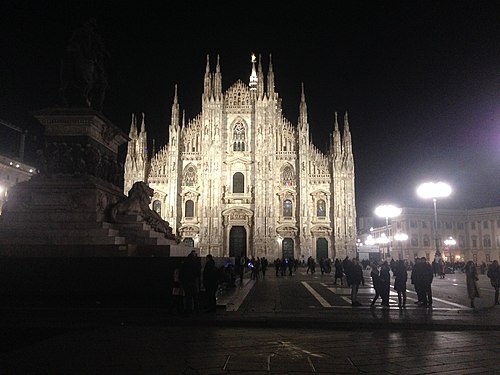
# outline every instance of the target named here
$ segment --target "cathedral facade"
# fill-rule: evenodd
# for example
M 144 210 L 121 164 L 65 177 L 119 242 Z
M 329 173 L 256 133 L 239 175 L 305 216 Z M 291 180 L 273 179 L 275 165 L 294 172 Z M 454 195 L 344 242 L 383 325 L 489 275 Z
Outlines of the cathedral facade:
M 149 158 L 147 150 L 147 132 L 143 117 L 139 128 L 133 114 L 125 165 L 124 190 L 126 195 L 135 181 L 146 181 L 155 192 L 151 205 L 170 225 L 182 241 L 200 249 L 200 255 L 212 254 L 221 257 L 253 257 L 306 259 L 310 256 L 316 259 L 353 257 L 356 253 L 356 222 L 354 158 L 347 114 L 343 118 L 342 131 L 335 112 L 328 154 L 322 152 L 311 143 L 304 87 L 302 86 L 298 122 L 295 126 L 283 116 L 280 97 L 275 89 L 275 81 L 272 62 L 270 56 L 267 74 L 263 72 L 261 60 L 252 55 L 249 84 L 239 80 L 224 91 L 219 56 L 213 73 L 207 58 L 200 114 L 187 122 L 181 113 L 176 86 L 173 102 L 167 144 Z

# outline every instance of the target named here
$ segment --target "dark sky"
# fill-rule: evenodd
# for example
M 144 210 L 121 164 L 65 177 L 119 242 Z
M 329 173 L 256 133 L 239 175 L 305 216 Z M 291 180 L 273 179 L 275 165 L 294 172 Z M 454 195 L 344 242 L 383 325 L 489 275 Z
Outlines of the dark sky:
M 325 152 L 333 125 L 334 112 L 349 112 L 355 160 L 358 215 L 370 215 L 377 204 L 386 203 L 416 207 L 432 207 L 432 203 L 416 197 L 415 189 L 421 182 L 442 180 L 451 184 L 454 191 L 450 197 L 439 201 L 439 207 L 461 208 L 500 205 L 500 10 L 497 1 L 331 1 L 320 7 L 306 1 L 294 6 L 281 2 L 205 2 L 173 5 L 171 1 L 151 2 L 69 1 L 3 1 L 0 10 L 3 16 L 0 25 L 0 118 L 36 133 L 37 128 L 31 117 L 32 112 L 57 103 L 59 65 L 71 33 L 91 16 L 95 16 L 109 55 L 106 66 L 110 84 L 104 105 L 103 114 L 128 133 L 131 113 L 145 112 L 148 133 L 155 138 L 157 147 L 165 145 L 175 83 L 179 85 L 178 92 L 181 107 L 190 119 L 201 111 L 201 97 L 207 53 L 213 64 L 220 54 L 224 90 L 238 79 L 249 82 L 251 52 L 262 55 L 264 69 L 267 73 L 268 55 L 272 54 L 277 90 L 283 100 L 284 114 L 293 124 L 297 123 L 301 82 L 305 87 L 310 127 L 314 143 Z M 2 136 L 0 146 L 5 147 L 7 136 Z

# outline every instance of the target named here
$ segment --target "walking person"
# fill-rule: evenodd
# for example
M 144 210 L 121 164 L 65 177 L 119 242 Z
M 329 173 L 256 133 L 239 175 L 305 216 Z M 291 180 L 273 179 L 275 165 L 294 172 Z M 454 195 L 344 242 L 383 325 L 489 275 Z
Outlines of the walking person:
M 206 308 L 207 312 L 216 312 L 216 295 L 218 287 L 219 281 L 218 275 L 218 270 L 216 266 L 212 255 L 209 253 L 206 257 L 206 262 L 203 271 L 203 284 L 205 288 L 207 297 Z
M 351 288 L 351 296 L 352 306 L 362 306 L 360 302 L 357 301 L 357 297 L 360 284 L 364 286 L 364 282 L 363 271 L 361 266 L 357 258 L 353 258 L 352 265 L 348 268 L 349 270 L 347 274 L 347 280 L 348 284 Z
M 390 307 L 389 303 L 390 287 L 391 282 L 390 267 L 387 261 L 384 261 L 381 266 L 380 271 L 380 279 L 382 280 L 381 287 L 381 295 L 382 301 L 381 305 L 384 307 Z
M 423 264 L 422 269 L 422 290 L 424 301 L 423 306 L 432 306 L 433 301 L 432 298 L 432 290 L 431 285 L 434 277 L 434 273 L 431 264 L 427 261 L 426 257 L 421 257 L 421 263 Z
M 399 260 L 395 263 L 393 273 L 395 277 L 394 285 L 394 289 L 395 289 L 398 295 L 398 307 L 405 307 L 407 298 L 406 286 L 407 280 L 407 270 L 405 264 L 403 260 Z
M 480 297 L 479 292 L 478 285 L 477 287 L 478 276 L 476 267 L 473 261 L 468 261 L 465 266 L 466 280 L 467 290 L 470 301 L 470 307 L 475 309 L 474 299 Z
M 184 298 L 185 302 L 185 314 L 189 316 L 192 312 L 199 313 L 199 302 L 200 280 L 201 268 L 199 260 L 195 250 L 192 250 L 186 258 L 181 266 L 180 275 L 179 275 L 185 296 Z
M 415 285 L 414 286 L 414 289 L 417 295 L 417 301 L 414 303 L 420 305 L 424 304 L 423 299 L 422 291 L 421 272 L 422 268 L 420 262 L 420 258 L 416 258 L 414 266 L 412 267 L 411 278 L 411 284 Z
M 499 300 L 500 277 L 500 266 L 498 261 L 494 260 L 492 264 L 488 267 L 487 275 L 490 280 L 491 285 L 492 285 L 495 290 L 495 305 L 500 305 Z
M 382 284 L 383 282 L 380 276 L 377 264 L 373 263 L 371 267 L 371 270 L 370 275 L 372 279 L 373 287 L 375 291 L 375 295 L 371 303 L 371 307 L 373 307 L 378 298 L 381 296 Z
M 266 272 L 268 266 L 268 262 L 267 258 L 263 257 L 261 259 L 261 269 L 263 278 L 265 278 Z
M 334 285 L 337 285 L 337 280 L 340 279 L 340 283 L 342 287 L 343 285 L 343 273 L 344 273 L 341 261 L 337 258 L 334 263 L 335 272 L 335 276 Z

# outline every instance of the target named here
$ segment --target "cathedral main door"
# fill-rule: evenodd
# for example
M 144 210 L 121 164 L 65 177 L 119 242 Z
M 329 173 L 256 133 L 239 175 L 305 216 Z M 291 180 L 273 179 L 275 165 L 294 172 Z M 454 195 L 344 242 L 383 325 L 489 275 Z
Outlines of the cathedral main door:
M 229 248 L 229 256 L 232 257 L 238 258 L 242 256 L 247 256 L 247 252 L 246 243 L 247 245 L 246 236 L 246 229 L 242 226 L 233 226 L 230 231 Z
M 294 244 L 293 239 L 289 238 L 284 238 L 282 244 L 282 257 L 285 258 L 291 259 L 295 259 L 294 254 Z

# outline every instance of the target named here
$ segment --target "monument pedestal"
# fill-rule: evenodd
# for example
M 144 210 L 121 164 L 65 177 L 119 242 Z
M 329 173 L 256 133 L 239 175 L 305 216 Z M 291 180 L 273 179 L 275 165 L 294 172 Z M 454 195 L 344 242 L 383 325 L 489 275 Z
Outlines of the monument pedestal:
M 10 190 L 6 206 L 0 217 L 0 256 L 96 256 L 96 246 L 100 247 L 103 256 L 115 255 L 119 256 L 136 254 L 138 248 L 147 253 L 145 246 L 157 247 L 151 253 L 168 255 L 169 245 L 176 245 L 176 241 L 167 239 L 160 233 L 156 232 L 138 217 L 134 227 L 109 222 L 109 208 L 126 197 L 122 191 L 123 166 L 117 162 L 118 147 L 127 141 L 128 137 L 100 113 L 88 108 L 56 108 L 43 110 L 34 116 L 45 126 L 45 146 L 39 153 L 38 165 L 39 173 L 30 180 L 18 184 Z

